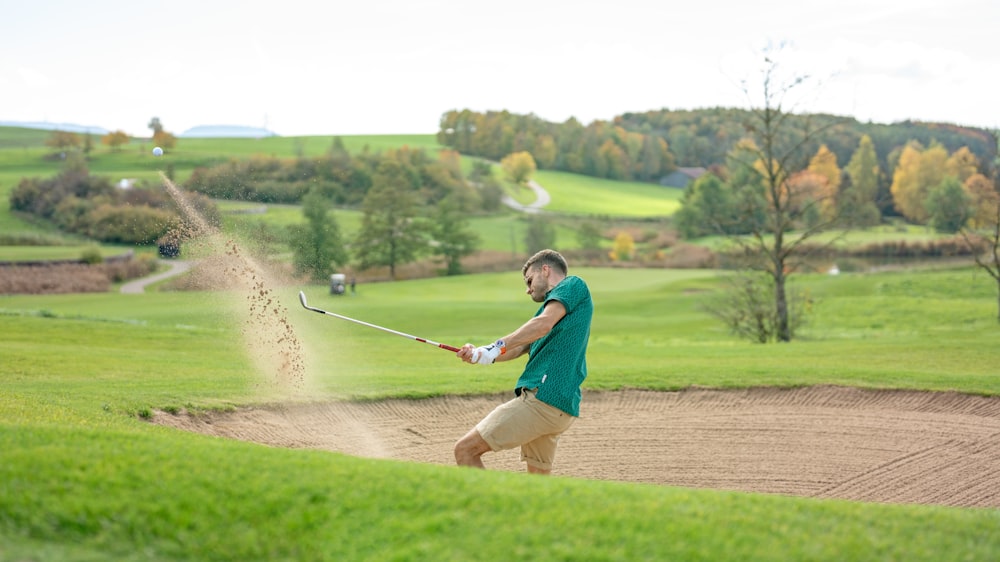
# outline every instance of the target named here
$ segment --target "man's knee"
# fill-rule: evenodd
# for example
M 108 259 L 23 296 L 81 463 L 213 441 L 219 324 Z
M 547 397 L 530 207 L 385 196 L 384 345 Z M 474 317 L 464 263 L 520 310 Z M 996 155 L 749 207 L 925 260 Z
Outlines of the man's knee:
M 456 443 L 454 447 L 454 453 L 456 461 L 460 464 L 466 464 L 469 460 L 476 459 L 492 449 L 482 437 L 477 430 L 473 429 Z

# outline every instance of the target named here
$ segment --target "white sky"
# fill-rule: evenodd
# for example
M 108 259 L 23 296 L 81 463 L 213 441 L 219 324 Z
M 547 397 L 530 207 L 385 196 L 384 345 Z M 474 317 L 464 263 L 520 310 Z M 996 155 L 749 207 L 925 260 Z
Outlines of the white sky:
M 230 0 L 118 1 L 0 0 L 0 120 L 74 123 L 147 136 L 150 117 L 157 116 L 168 131 L 179 134 L 196 125 L 238 125 L 266 127 L 282 135 L 322 135 L 435 133 L 441 114 L 451 109 L 506 110 L 560 122 L 572 116 L 584 123 L 632 111 L 760 104 L 739 88 L 742 78 L 754 85 L 766 43 L 788 42 L 786 70 L 815 78 L 795 91 L 808 93 L 795 104 L 794 111 L 832 113 L 885 123 L 907 119 L 948 122 L 992 128 L 1000 125 L 1000 3 L 996 0 L 840 0 L 834 3 L 805 0 L 692 0 L 684 3 L 661 0 L 512 0 L 496 2 L 469 0 Z

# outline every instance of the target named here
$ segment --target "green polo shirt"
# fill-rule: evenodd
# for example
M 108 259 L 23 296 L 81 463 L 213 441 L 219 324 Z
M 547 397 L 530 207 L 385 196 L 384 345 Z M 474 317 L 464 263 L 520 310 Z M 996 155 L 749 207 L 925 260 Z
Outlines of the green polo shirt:
M 567 314 L 544 336 L 531 344 L 525 369 L 517 383 L 517 388 L 537 388 L 536 398 L 573 416 L 578 417 L 581 398 L 580 387 L 587 375 L 586 356 L 593 310 L 593 304 L 589 289 L 583 280 L 575 276 L 568 276 L 546 294 L 545 299 L 535 315 L 541 314 L 547 304 L 554 300 L 563 304 Z

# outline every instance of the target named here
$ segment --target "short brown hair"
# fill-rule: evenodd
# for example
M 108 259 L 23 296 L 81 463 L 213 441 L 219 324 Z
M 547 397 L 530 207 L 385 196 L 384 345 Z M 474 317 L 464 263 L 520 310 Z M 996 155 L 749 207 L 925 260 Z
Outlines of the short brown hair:
M 555 250 L 546 249 L 538 252 L 528 259 L 525 263 L 522 269 L 522 275 L 526 275 L 529 269 L 537 266 L 548 265 L 557 270 L 564 276 L 568 274 L 568 265 L 564 257 Z

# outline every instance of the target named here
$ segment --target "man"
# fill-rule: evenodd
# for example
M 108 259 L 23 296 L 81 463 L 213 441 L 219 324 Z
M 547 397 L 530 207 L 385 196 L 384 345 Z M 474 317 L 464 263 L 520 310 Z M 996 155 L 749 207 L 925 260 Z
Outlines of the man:
M 536 302 L 542 303 L 535 316 L 513 332 L 487 346 L 464 345 L 455 355 L 468 363 L 488 365 L 498 361 L 509 361 L 527 353 L 529 358 L 515 388 L 515 398 L 499 406 L 456 443 L 454 453 L 458 465 L 484 468 L 481 457 L 485 452 L 521 447 L 521 459 L 531 473 L 550 474 L 559 437 L 579 415 L 580 386 L 587 375 L 586 354 L 594 305 L 587 284 L 578 277 L 568 275 L 567 261 L 555 250 L 542 250 L 527 260 L 522 269 L 527 294 Z

